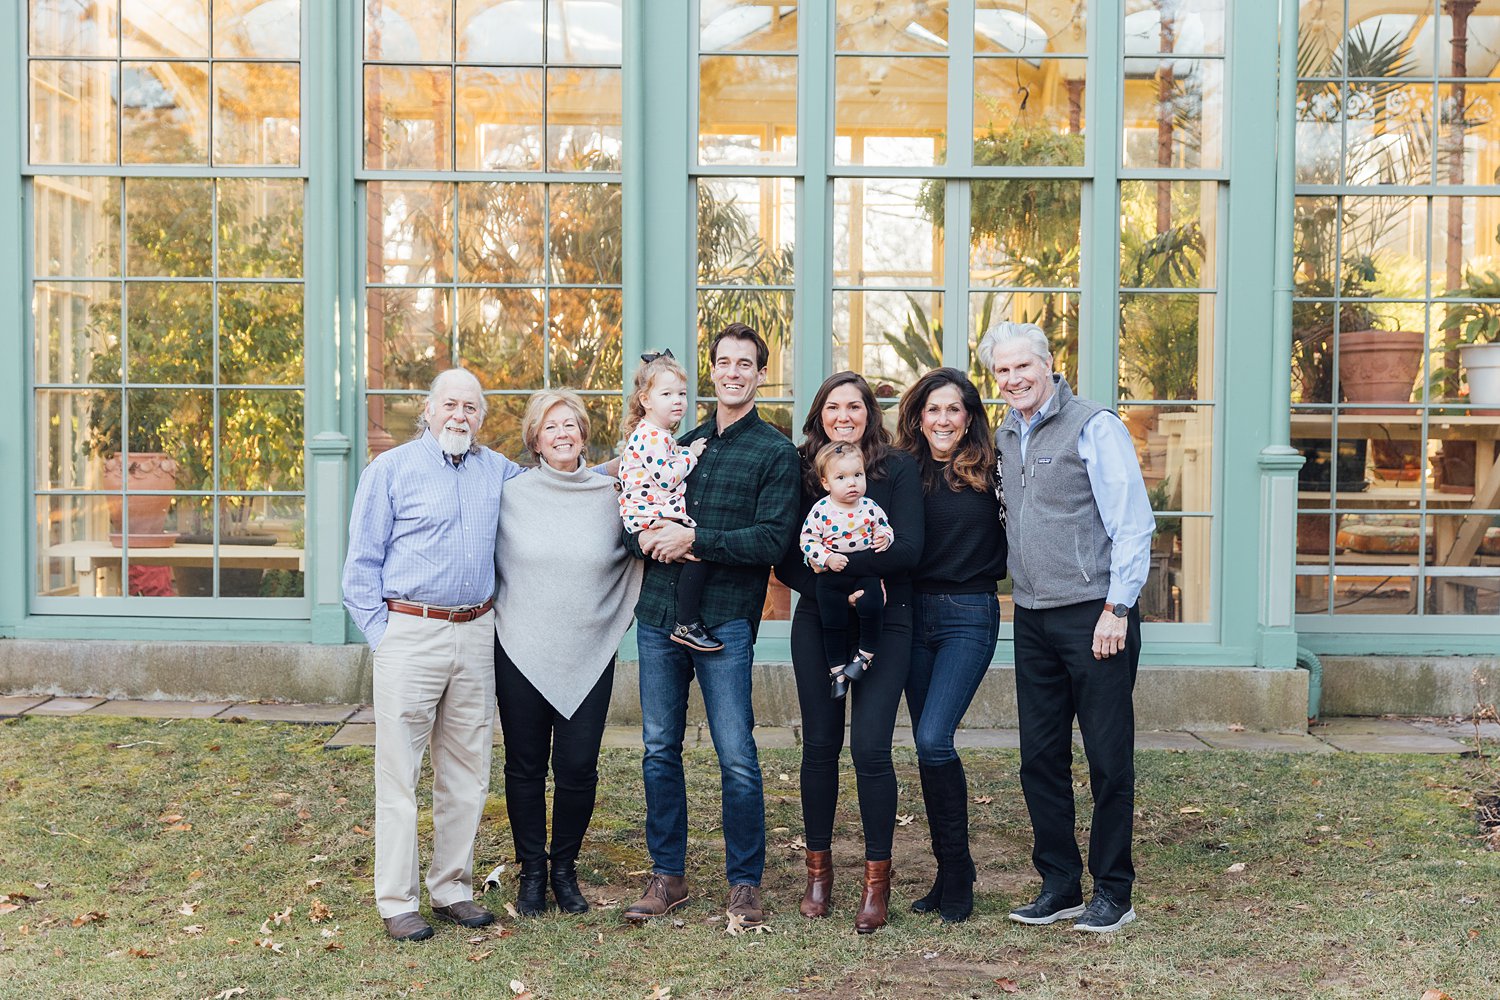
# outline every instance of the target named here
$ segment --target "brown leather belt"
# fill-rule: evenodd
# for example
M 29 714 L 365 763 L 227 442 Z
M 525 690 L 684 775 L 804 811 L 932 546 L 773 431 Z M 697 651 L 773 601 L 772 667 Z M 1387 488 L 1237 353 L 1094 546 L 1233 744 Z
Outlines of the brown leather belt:
M 392 599 L 388 599 L 384 602 L 390 611 L 455 623 L 466 623 L 478 618 L 493 608 L 493 598 L 477 606 L 457 609 L 405 602 Z

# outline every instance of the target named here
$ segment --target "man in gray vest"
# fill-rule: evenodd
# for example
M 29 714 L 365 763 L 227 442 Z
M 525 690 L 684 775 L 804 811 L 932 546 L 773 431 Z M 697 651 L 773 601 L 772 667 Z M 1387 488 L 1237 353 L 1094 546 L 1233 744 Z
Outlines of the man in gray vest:
M 1042 877 L 1041 892 L 1033 902 L 1010 912 L 1011 920 L 1037 926 L 1075 917 L 1074 930 L 1109 933 L 1136 919 L 1130 897 L 1135 875 L 1131 857 L 1134 795 L 1133 691 L 1141 645 L 1137 598 L 1147 578 L 1154 519 L 1131 437 L 1114 411 L 1075 396 L 1066 381 L 1054 371 L 1046 334 L 1034 324 L 1001 323 L 986 333 L 978 348 L 979 359 L 994 373 L 1008 411 L 996 434 L 1003 481 L 1010 572 L 1015 603 L 1014 648 L 1020 732 L 1021 782 L 1033 828 L 1033 863 Z M 1081 890 L 1082 864 L 1075 838 L 1071 730 L 1075 715 L 1083 738 L 1094 802 L 1088 862 L 1095 895 L 1085 909 Z

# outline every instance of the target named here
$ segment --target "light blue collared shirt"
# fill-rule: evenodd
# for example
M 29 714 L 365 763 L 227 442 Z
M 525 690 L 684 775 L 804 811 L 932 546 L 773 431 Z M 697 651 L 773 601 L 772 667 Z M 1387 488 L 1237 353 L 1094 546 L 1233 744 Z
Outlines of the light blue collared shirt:
M 1150 568 L 1150 547 L 1155 528 L 1155 519 L 1140 471 L 1139 462 L 1130 433 L 1114 411 L 1103 410 L 1085 422 L 1080 432 L 1078 451 L 1087 472 L 1094 501 L 1107 534 L 1111 538 L 1110 583 L 1105 601 L 1115 605 L 1134 606 L 1146 582 Z M 1024 462 L 1034 420 L 1057 408 L 1058 395 L 1055 391 L 1030 422 L 1018 411 L 1020 451 Z
M 485 447 L 469 452 L 456 467 L 429 432 L 379 456 L 361 474 L 351 516 L 348 554 L 343 575 L 344 605 L 374 651 L 385 632 L 389 615 L 385 599 L 454 607 L 478 605 L 493 596 L 495 584 L 495 539 L 503 483 L 525 470 L 507 457 Z

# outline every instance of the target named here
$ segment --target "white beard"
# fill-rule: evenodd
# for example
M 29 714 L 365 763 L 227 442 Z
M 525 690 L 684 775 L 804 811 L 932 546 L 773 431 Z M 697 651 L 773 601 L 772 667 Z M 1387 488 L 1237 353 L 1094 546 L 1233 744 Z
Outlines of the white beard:
M 467 432 L 444 428 L 438 436 L 438 442 L 442 451 L 450 457 L 459 457 L 468 453 L 471 447 L 471 437 Z

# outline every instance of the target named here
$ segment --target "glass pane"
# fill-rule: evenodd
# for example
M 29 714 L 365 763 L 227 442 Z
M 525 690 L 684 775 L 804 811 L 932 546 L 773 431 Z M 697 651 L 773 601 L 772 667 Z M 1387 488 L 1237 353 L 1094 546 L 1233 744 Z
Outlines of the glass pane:
M 1391 575 L 1375 567 L 1362 573 L 1359 567 L 1341 566 L 1330 580 L 1334 613 L 1342 615 L 1416 615 L 1417 587 L 1414 577 Z
M 37 563 L 36 592 L 39 596 L 58 597 L 91 596 L 118 596 L 118 566 L 112 582 L 91 553 L 110 554 L 108 501 L 105 497 L 91 496 L 37 496 Z
M 365 0 L 365 55 L 367 59 L 403 62 L 444 62 L 452 59 L 451 2 L 426 0 Z
M 206 164 L 208 157 L 208 63 L 123 63 L 121 67 L 121 156 L 124 163 L 183 163 Z
M 971 282 L 980 285 L 1001 285 L 1033 288 L 1078 287 L 1079 278 L 1081 182 L 1020 178 L 999 180 L 977 180 L 971 183 L 971 237 L 970 256 Z
M 998 399 L 999 393 L 992 372 L 981 364 L 975 352 L 984 333 L 997 323 L 1009 321 L 1037 324 L 1047 335 L 1053 356 L 1054 370 L 1063 374 L 1071 386 L 1078 386 L 1079 352 L 1079 293 L 995 292 L 973 292 L 970 297 L 969 352 L 969 374 L 984 399 Z
M 1012 165 L 1082 165 L 1084 161 L 1084 75 L 1088 64 L 1081 60 L 984 59 L 975 61 L 974 159 L 977 166 Z
M 525 450 L 522 440 L 521 429 L 525 410 L 529 400 L 527 395 L 488 396 L 488 413 L 478 435 L 480 443 L 501 453 L 524 465 L 535 465 L 537 456 Z
M 219 392 L 220 421 L 219 458 L 220 489 L 229 490 L 300 490 L 303 486 L 304 425 L 303 421 L 304 395 L 301 390 L 236 390 Z
M 1201 512 L 1213 510 L 1212 467 L 1213 407 L 1122 404 L 1119 413 L 1134 443 L 1147 489 L 1157 510 Z
M 102 458 L 120 452 L 119 390 L 70 390 L 40 389 L 35 391 L 37 440 L 36 463 L 36 484 L 38 489 L 101 489 Z M 113 488 L 119 487 L 118 477 Z
M 303 380 L 303 288 L 301 284 L 255 284 L 228 283 L 219 285 L 219 377 L 222 384 L 300 384 Z
M 1225 0 L 1196 0 L 1190 5 L 1177 0 L 1126 0 L 1124 21 L 1125 49 L 1127 56 L 1178 52 L 1189 53 L 1218 53 L 1224 50 L 1225 18 Z
M 1041 7 L 1026 0 L 975 0 L 975 51 L 979 53 L 1004 53 L 1033 56 L 1054 52 L 1087 53 L 1086 29 L 1087 5 Z
M 943 232 L 934 220 L 941 220 L 940 208 L 945 200 L 943 181 L 893 178 L 834 181 L 834 284 L 935 286 L 943 283 Z
M 205 179 L 169 178 L 130 178 L 125 181 L 126 212 L 126 262 L 128 274 L 138 276 L 205 277 L 212 273 L 213 233 L 213 181 Z
M 218 567 L 218 595 L 226 597 L 272 597 L 295 598 L 304 596 L 305 503 L 300 497 L 226 497 L 220 501 L 220 540 Z
M 98 177 L 38 177 L 33 182 L 34 228 L 33 266 L 37 275 L 89 277 L 115 276 L 120 273 L 119 245 L 120 225 L 120 183 L 118 179 Z
M 127 57 L 164 58 L 203 57 L 209 54 L 209 0 L 121 0 L 122 54 Z
M 699 51 L 797 51 L 797 6 L 795 2 L 767 4 L 760 0 L 700 0 L 700 24 Z
M 218 63 L 214 67 L 214 161 L 221 164 L 298 165 L 300 152 L 300 75 L 297 63 Z
M 1403 84 L 1397 81 L 1350 82 L 1345 106 L 1346 122 L 1345 171 L 1347 183 L 1361 185 L 1396 184 L 1425 184 L 1431 181 L 1433 129 L 1432 113 L 1434 92 L 1432 84 Z
M 1495 113 L 1500 106 L 1500 88 L 1493 84 L 1465 83 L 1461 84 L 1441 84 L 1438 89 L 1441 113 L 1438 127 L 1437 166 L 1437 182 L 1443 183 L 1478 185 L 1494 183 L 1494 171 L 1500 160 L 1500 120 Z
M 368 388 L 399 388 L 426 389 L 439 372 L 451 367 L 452 291 L 448 289 L 414 288 L 368 289 L 368 305 L 366 317 Z
M 458 61 L 472 63 L 540 63 L 543 59 L 543 0 L 457 0 L 457 19 Z
M 77 0 L 30 0 L 28 21 L 29 29 L 29 54 L 35 56 L 99 56 L 112 57 L 117 55 L 116 36 L 116 0 L 98 0 L 82 3 Z
M 553 290 L 549 295 L 548 341 L 551 370 L 550 385 L 579 389 L 620 389 L 622 385 L 621 294 L 618 290 L 570 290 Z
M 1428 540 L 1433 565 L 1444 568 L 1500 566 L 1500 520 L 1492 513 L 1447 513 L 1428 517 Z
M 854 370 L 866 376 L 878 397 L 897 396 L 924 372 L 942 365 L 942 294 L 937 292 L 833 292 L 833 370 Z
M 1124 294 L 1120 296 L 1119 364 L 1121 398 L 1176 400 L 1211 398 L 1214 394 L 1213 363 L 1214 296 L 1210 294 Z
M 296 179 L 224 178 L 217 181 L 218 200 L 218 274 L 224 277 L 300 277 L 302 273 L 303 243 L 303 180 Z
M 613 394 L 596 396 L 588 395 L 583 397 L 590 425 L 585 461 L 591 465 L 606 462 L 617 455 L 619 443 L 623 438 L 621 427 L 623 416 L 621 400 Z
M 175 486 L 147 485 L 136 482 L 138 470 L 130 470 L 130 484 L 136 488 L 159 489 L 208 489 L 212 487 L 213 463 L 213 391 L 206 389 L 128 389 L 126 393 L 129 415 L 125 430 L 128 450 L 134 455 L 145 453 L 163 453 L 176 462 Z
M 211 285 L 207 283 L 136 282 L 127 285 L 127 324 L 128 334 L 127 381 L 134 383 L 208 384 L 213 382 L 213 353 L 214 323 Z
M 1127 59 L 1124 113 L 1124 165 L 1128 168 L 1173 167 L 1181 169 L 1212 169 L 1221 166 L 1223 107 L 1223 63 L 1218 60 L 1175 60 Z
M 543 292 L 539 289 L 459 289 L 459 363 L 475 374 L 486 389 L 510 390 L 541 389 L 545 384 L 544 361 L 545 355 L 543 308 Z
M 758 392 L 765 397 L 790 396 L 793 391 L 793 293 L 789 291 L 770 291 L 750 289 L 699 290 L 698 297 L 697 326 L 699 333 L 699 350 L 702 357 L 701 370 L 707 371 L 707 349 L 716 333 L 735 321 L 749 325 L 765 338 L 770 349 L 767 370 L 767 379 Z M 698 388 L 700 396 L 712 397 L 712 385 L 706 381 Z
M 1349 25 L 1344 40 L 1342 69 L 1349 78 L 1368 77 L 1432 76 L 1434 67 L 1435 37 L 1429 22 L 1434 5 L 1426 0 L 1396 0 L 1379 5 L 1379 13 L 1364 13 L 1356 9 L 1350 11 Z
M 98 381 L 117 382 L 119 374 L 118 334 L 120 319 L 119 286 L 113 283 L 71 283 L 39 281 L 32 286 L 35 333 L 35 383 L 79 384 Z
M 622 0 L 547 0 L 547 61 L 554 64 L 589 63 L 620 63 L 622 48 Z
M 547 134 L 548 168 L 559 170 L 596 170 L 615 171 L 620 169 L 622 77 L 619 69 L 548 69 L 547 74 Z
M 522 68 L 497 69 L 458 68 L 456 82 L 457 132 L 457 170 L 538 170 L 542 168 L 543 138 L 543 70 Z
M 114 163 L 116 159 L 116 139 L 115 64 L 106 62 L 51 62 L 35 60 L 30 63 L 30 160 L 34 163 Z
M 1338 182 L 1342 165 L 1343 115 L 1340 83 L 1300 83 L 1298 89 L 1296 137 L 1296 182 L 1300 184 L 1333 184 Z
M 1292 309 L 1292 399 L 1299 402 L 1332 403 L 1334 367 L 1333 342 L 1337 310 L 1334 301 L 1337 240 L 1339 220 L 1337 199 L 1298 197 L 1294 206 L 1294 299 Z
M 425 396 L 371 395 L 367 399 L 367 423 L 366 432 L 367 458 L 371 460 L 393 447 L 414 439 L 418 433 L 418 422 L 425 403 Z M 494 420 L 495 400 L 491 399 L 489 422 Z M 519 415 L 515 424 L 519 428 Z M 376 387 L 372 378 L 371 388 Z
M 543 281 L 544 242 L 546 233 L 544 185 L 485 182 L 459 184 L 458 189 L 459 281 L 516 284 Z
M 452 238 L 453 186 L 444 182 L 372 182 L 367 187 L 368 224 L 372 230 L 368 244 L 368 279 L 372 282 L 411 283 L 452 281 Z
M 1123 181 L 1120 186 L 1121 208 L 1121 264 L 1120 285 L 1125 288 L 1214 287 L 1216 282 L 1217 215 L 1217 185 L 1212 182 L 1178 181 Z
M 444 67 L 367 66 L 365 70 L 365 166 L 370 169 L 447 170 L 452 160 L 448 135 L 451 110 L 451 69 Z
M 948 61 L 935 58 L 897 58 L 837 57 L 836 66 L 835 135 L 846 140 L 846 144 L 835 143 L 835 163 L 900 166 L 934 165 L 944 163 L 943 137 L 946 130 Z
M 549 256 L 552 282 L 568 284 L 618 284 L 621 280 L 621 187 L 615 184 L 549 185 Z
M 697 217 L 698 284 L 791 285 L 794 279 L 795 192 L 791 178 L 700 178 L 697 183 L 698 202 Z
M 1440 15 L 1436 20 L 1435 40 L 1437 45 L 1439 75 L 1459 77 L 1484 78 L 1493 76 L 1500 60 L 1500 51 L 1496 47 L 1496 33 L 1500 26 L 1496 5 L 1490 0 L 1473 4 L 1443 3 L 1438 7 Z
M 1208 543 L 1211 520 L 1203 517 L 1157 516 L 1156 533 L 1152 540 L 1148 578 L 1138 597 L 1142 620 L 1162 622 L 1206 621 L 1212 580 L 1207 574 Z M 1164 498 L 1164 492 L 1160 487 L 1150 493 L 1153 504 Z M 1197 579 L 1186 579 L 1189 574 Z
M 700 58 L 698 162 L 705 164 L 740 164 L 795 163 L 797 124 L 797 58 L 793 56 L 707 56 Z
M 869 0 L 837 0 L 835 7 L 836 30 L 835 37 L 836 48 L 841 51 L 945 53 L 948 28 L 948 0 L 888 0 L 873 3 Z
M 1493 616 L 1500 612 L 1500 575 L 1485 577 L 1428 577 L 1426 581 L 1426 600 L 1425 613 L 1431 615 L 1448 615 L 1452 614 Z M 1480 564 L 1487 566 L 1500 565 L 1493 543 L 1487 543 L 1488 549 Z
M 277 58 L 294 59 L 300 56 L 301 0 L 213 0 L 213 53 L 219 57 Z
M 1424 294 L 1427 263 L 1427 203 L 1425 199 L 1409 197 L 1348 197 L 1343 200 L 1342 227 L 1340 233 L 1343 275 L 1339 294 L 1349 297 L 1421 298 Z M 1372 326 L 1390 330 L 1395 306 L 1371 306 L 1372 316 L 1352 317 L 1346 312 L 1342 329 L 1361 329 Z M 1421 323 L 1420 309 L 1415 322 Z
M 1449 197 L 1432 199 L 1433 239 L 1430 256 L 1432 294 L 1436 296 L 1444 294 L 1469 298 L 1500 298 L 1500 281 L 1490 280 L 1486 272 L 1500 270 L 1500 198 L 1476 197 Z
M 1343 29 L 1343 4 L 1327 0 L 1299 0 L 1298 41 L 1298 73 L 1299 77 L 1338 76 L 1342 67 L 1341 44 Z

